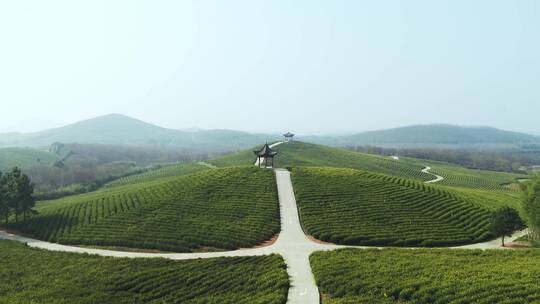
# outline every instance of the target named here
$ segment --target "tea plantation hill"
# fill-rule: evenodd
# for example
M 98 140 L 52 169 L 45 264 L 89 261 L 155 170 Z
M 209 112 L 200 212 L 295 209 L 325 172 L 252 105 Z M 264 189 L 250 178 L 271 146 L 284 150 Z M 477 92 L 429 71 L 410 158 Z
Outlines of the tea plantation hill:
M 540 303 L 540 263 L 540 250 L 476 250 L 420 249 L 416 250 L 384 249 L 380 250 L 374 249 L 363 250 L 351 249 L 325 252 L 317 252 L 311 255 L 310 260 L 313 272 L 322 295 L 322 304 L 341 304 L 364 303 L 376 304 L 389 303 L 414 303 L 418 304 L 437 303 L 477 303 L 481 304 L 504 303 Z
M 440 184 L 458 187 L 495 190 L 507 190 L 506 184 L 513 183 L 526 176 L 508 173 L 469 169 L 448 163 L 411 158 L 400 158 L 396 160 L 389 157 L 356 152 L 325 146 L 295 141 L 277 146 L 274 150 L 279 152 L 276 162 L 279 167 L 307 166 L 352 168 L 421 181 L 426 181 L 434 179 L 434 175 L 421 172 L 426 166 L 430 166 L 432 173 L 443 176 L 444 180 Z M 229 166 L 248 165 L 253 163 L 254 157 L 251 150 L 246 150 L 233 153 L 211 160 L 210 163 L 220 167 Z
M 107 188 L 91 193 L 64 198 L 59 200 L 40 202 L 37 207 L 38 215 L 9 225 L 13 229 L 40 239 L 65 244 L 111 246 L 165 250 L 179 252 L 218 250 L 228 250 L 254 246 L 272 238 L 280 229 L 280 216 L 274 176 L 271 170 L 259 170 L 251 166 L 210 170 L 189 175 L 160 178 L 151 181 Z
M 254 257 L 219 258 L 181 261 L 174 261 L 163 259 L 136 259 L 103 257 L 92 255 L 53 252 L 30 248 L 21 243 L 10 241 L 0 241 L 0 277 L 3 281 L 0 285 L 0 303 L 20 304 L 39 303 L 121 304 L 166 303 L 199 303 L 282 304 L 286 302 L 289 283 L 285 265 L 283 259 L 277 255 Z
M 468 201 L 453 191 L 406 179 L 351 169 L 335 168 L 295 167 L 292 172 L 293 180 L 300 216 L 305 232 L 320 240 L 334 243 L 350 245 L 397 246 L 449 246 L 480 242 L 492 238 L 488 230 L 491 212 L 481 204 Z

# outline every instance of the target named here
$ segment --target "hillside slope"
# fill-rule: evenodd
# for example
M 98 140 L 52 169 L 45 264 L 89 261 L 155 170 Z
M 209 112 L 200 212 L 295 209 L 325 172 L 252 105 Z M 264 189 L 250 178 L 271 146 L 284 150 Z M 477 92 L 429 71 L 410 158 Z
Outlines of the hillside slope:
M 428 174 L 422 173 L 423 166 L 418 164 L 411 164 L 394 160 L 388 157 L 367 154 L 354 152 L 342 149 L 296 141 L 281 144 L 273 149 L 279 153 L 275 161 L 276 167 L 309 166 L 317 166 L 340 167 L 361 169 L 376 172 L 419 180 L 429 180 L 434 177 Z M 255 157 L 252 150 L 240 151 L 211 160 L 209 162 L 220 167 L 254 164 Z
M 29 169 L 35 166 L 41 165 L 48 166 L 54 163 L 57 159 L 56 155 L 52 153 L 45 151 L 36 149 L 28 148 L 0 148 L 0 171 L 4 171 L 9 170 L 16 166 L 25 169 Z
M 517 179 L 524 177 L 523 175 L 482 170 L 474 170 L 447 163 L 428 160 L 401 157 L 397 160 L 389 157 L 350 151 L 343 149 L 295 141 L 279 145 L 273 149 L 279 153 L 276 159 L 276 166 L 281 167 L 310 166 L 320 166 L 350 168 L 363 170 L 421 181 L 426 181 L 434 179 L 434 175 L 421 172 L 426 166 L 430 166 L 433 173 L 442 175 L 445 179 L 439 183 L 450 186 L 506 191 L 510 191 L 506 184 L 515 183 Z M 255 158 L 252 150 L 245 150 L 229 154 L 212 160 L 209 163 L 222 167 L 226 166 L 245 165 L 253 164 Z
M 166 250 L 180 252 L 208 250 L 230 250 L 242 247 L 250 247 L 268 240 L 279 232 L 279 208 L 273 172 L 249 167 L 211 170 L 186 176 L 157 179 L 150 182 L 138 183 L 52 201 L 41 202 L 36 210 L 40 213 L 32 218 L 9 224 L 11 228 L 44 240 L 68 244 L 114 246 Z
M 427 246 L 445 246 L 479 242 L 492 237 L 488 230 L 491 211 L 479 204 L 472 203 L 448 189 L 444 189 L 409 180 L 350 169 L 320 168 L 306 168 L 298 167 L 293 169 L 293 181 L 302 224 L 307 233 L 321 240 L 335 243 L 355 245 Z

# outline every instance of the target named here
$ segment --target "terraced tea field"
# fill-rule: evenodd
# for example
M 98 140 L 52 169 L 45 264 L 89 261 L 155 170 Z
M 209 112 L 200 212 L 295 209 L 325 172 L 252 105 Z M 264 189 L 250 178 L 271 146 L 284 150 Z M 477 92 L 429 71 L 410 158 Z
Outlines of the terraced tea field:
M 251 247 L 272 238 L 280 229 L 280 219 L 275 180 L 272 171 L 248 167 L 242 167 L 211 170 L 181 177 L 160 179 L 153 182 L 141 183 L 113 188 L 54 201 L 40 203 L 38 210 L 40 214 L 25 221 L 10 224 L 11 228 L 44 240 L 66 244 L 114 246 L 166 250 L 180 252 L 207 250 L 230 250 L 242 247 Z
M 523 178 L 523 175 L 501 172 L 469 169 L 448 163 L 403 157 L 396 161 L 390 157 L 354 152 L 347 150 L 295 141 L 279 145 L 274 149 L 279 152 L 276 161 L 278 167 L 292 167 L 305 166 L 349 168 L 362 170 L 421 181 L 426 181 L 434 179 L 434 175 L 421 172 L 427 165 L 432 168 L 430 172 L 446 178 L 440 184 L 457 187 L 491 190 L 498 190 L 508 192 L 513 191 L 505 184 L 514 183 L 519 178 Z M 251 150 L 247 150 L 234 153 L 212 160 L 211 163 L 221 167 L 239 165 L 248 165 L 253 163 L 254 156 Z
M 502 303 L 540 303 L 540 263 L 540 252 L 533 250 L 490 250 L 486 251 L 474 250 L 423 249 L 413 250 L 395 249 L 371 250 L 346 249 L 329 252 L 317 252 L 311 255 L 310 260 L 313 272 L 322 295 L 323 304 L 341 304 L 364 303 L 368 304 L 387 303 L 414 303 L 418 304 L 431 303 L 477 303 L 481 304 Z
M 478 189 L 511 191 L 511 189 L 504 185 L 517 182 L 518 179 L 527 177 L 525 175 L 513 174 L 511 173 L 469 169 L 456 166 L 448 165 L 434 164 L 430 172 L 444 177 L 444 180 L 439 183 L 441 184 L 451 186 Z
M 239 303 L 282 304 L 286 302 L 289 283 L 283 259 L 278 255 L 255 257 L 220 258 L 199 260 L 175 261 L 160 259 L 144 259 L 112 258 L 78 254 L 52 252 L 30 248 L 20 243 L 9 241 L 0 241 L 0 277 L 3 281 L 0 285 L 0 303 L 20 304 L 35 303 L 68 303 L 91 304 L 98 303 L 107 304 L 136 303 Z
M 351 168 L 359 169 L 424 181 L 433 179 L 433 175 L 420 172 L 425 167 L 420 164 L 414 164 L 403 161 L 397 161 L 387 157 L 354 152 L 341 149 L 295 141 L 279 145 L 274 150 L 278 151 L 279 153 L 276 159 L 276 165 L 280 167 L 313 166 L 321 166 Z M 255 158 L 252 150 L 247 150 L 224 156 L 210 161 L 213 164 L 220 167 L 228 166 L 249 165 L 253 164 Z
M 120 179 L 114 181 L 107 184 L 106 187 L 122 186 L 139 183 L 143 183 L 158 180 L 156 179 L 171 177 L 176 177 L 195 173 L 207 170 L 209 169 L 209 167 L 196 163 L 187 163 L 183 164 L 179 164 L 164 166 L 158 169 L 151 170 L 147 172 L 140 174 L 124 177 Z
M 318 239 L 334 243 L 356 245 L 428 246 L 448 246 L 482 241 L 492 237 L 488 231 L 490 211 L 479 204 L 475 204 L 448 190 L 414 181 L 357 170 L 330 168 L 306 168 L 298 167 L 293 169 L 293 181 L 302 224 L 306 232 Z

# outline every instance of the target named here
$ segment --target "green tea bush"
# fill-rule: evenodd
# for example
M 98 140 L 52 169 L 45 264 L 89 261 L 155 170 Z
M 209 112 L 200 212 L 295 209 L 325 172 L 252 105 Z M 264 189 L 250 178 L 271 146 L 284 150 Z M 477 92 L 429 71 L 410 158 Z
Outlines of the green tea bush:
M 285 262 L 277 255 L 254 257 L 219 258 L 178 261 L 159 259 L 143 259 L 113 258 L 79 254 L 53 252 L 29 248 L 22 244 L 11 241 L 0 241 L 0 303 L 19 304 L 35 303 L 120 304 L 167 303 L 237 303 L 282 304 L 286 303 L 289 285 Z
M 481 304 L 502 303 L 540 303 L 540 263 L 540 252 L 533 250 L 521 250 L 517 251 L 495 250 L 418 249 L 414 250 L 400 249 L 367 250 L 353 249 L 345 249 L 328 252 L 317 252 L 311 255 L 310 260 L 313 272 L 323 298 L 323 304 L 394 303 L 411 303 L 420 304 L 435 303 L 440 304 L 477 303 Z
M 340 244 L 382 246 L 450 246 L 482 241 L 492 237 L 488 231 L 491 212 L 487 209 L 464 200 L 459 196 L 448 190 L 422 183 L 390 176 L 349 169 L 315 168 L 294 168 L 292 176 L 302 224 L 307 233 L 321 240 Z
M 279 205 L 273 172 L 252 167 L 211 170 L 182 177 L 165 178 L 154 181 L 113 188 L 55 201 L 40 203 L 39 214 L 25 221 L 21 221 L 11 224 L 11 228 L 44 240 L 66 244 L 114 246 L 154 249 L 183 252 L 206 250 L 229 250 L 245 247 L 250 247 L 268 240 L 280 231 Z

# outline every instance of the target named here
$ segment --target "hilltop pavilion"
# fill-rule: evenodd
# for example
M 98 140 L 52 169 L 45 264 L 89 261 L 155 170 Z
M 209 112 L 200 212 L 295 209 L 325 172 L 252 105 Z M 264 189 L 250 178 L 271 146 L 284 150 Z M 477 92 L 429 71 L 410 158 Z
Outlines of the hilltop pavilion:
M 285 137 L 285 142 L 287 142 L 292 141 L 295 134 L 291 133 L 292 132 L 288 132 L 282 135 Z
M 268 167 L 272 168 L 274 165 L 274 158 L 277 154 L 277 152 L 273 151 L 267 142 L 261 149 L 257 151 L 253 151 L 257 157 L 256 160 L 256 164 L 261 168 L 264 162 L 264 168 L 268 168 Z M 268 163 L 269 159 L 271 162 L 270 166 Z

